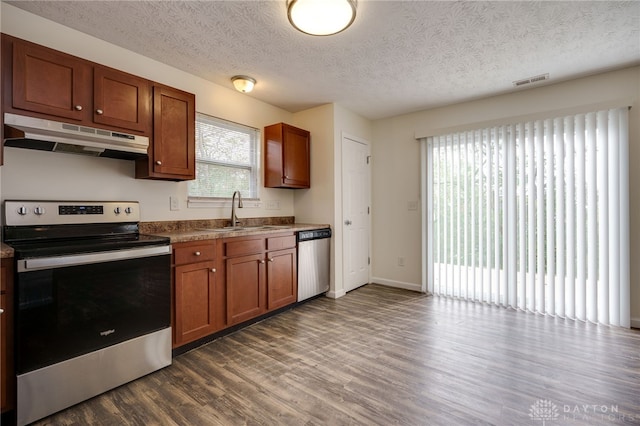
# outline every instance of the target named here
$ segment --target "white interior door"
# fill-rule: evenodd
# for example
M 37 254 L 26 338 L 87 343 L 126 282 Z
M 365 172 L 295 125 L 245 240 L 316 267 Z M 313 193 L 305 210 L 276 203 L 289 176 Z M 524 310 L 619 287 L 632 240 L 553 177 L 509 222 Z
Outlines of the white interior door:
M 342 223 L 343 237 L 343 281 L 345 291 L 350 291 L 369 282 L 370 272 L 370 258 L 369 254 L 370 240 L 370 168 L 369 164 L 370 156 L 370 150 L 368 144 L 343 136 L 342 145 L 342 198 L 343 219 Z

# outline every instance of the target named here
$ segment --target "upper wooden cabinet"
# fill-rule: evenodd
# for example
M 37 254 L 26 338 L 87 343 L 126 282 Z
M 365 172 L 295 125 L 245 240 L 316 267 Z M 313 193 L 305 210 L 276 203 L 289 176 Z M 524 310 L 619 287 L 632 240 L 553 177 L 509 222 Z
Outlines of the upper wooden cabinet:
M 136 177 L 143 178 L 174 180 L 188 180 L 195 179 L 195 95 L 165 86 L 157 85 L 153 87 L 153 145 L 149 150 L 149 158 L 142 158 L 136 161 Z
M 279 123 L 265 127 L 264 132 L 265 170 L 265 187 L 280 188 L 310 188 L 310 132 L 284 123 Z
M 141 158 L 136 161 L 136 178 L 171 180 L 190 180 L 195 178 L 195 95 L 150 81 L 146 79 L 79 58 L 10 36 L 2 34 L 2 113 L 0 117 L 0 130 L 4 130 L 3 122 L 4 112 L 12 112 L 18 114 L 141 135 L 149 137 L 148 157 Z M 0 150 L 0 165 L 2 162 L 2 150 Z
M 87 126 L 105 128 L 136 133 L 149 136 L 151 131 L 151 108 L 150 81 L 127 73 L 103 66 L 54 50 L 18 39 L 3 35 L 3 51 L 7 50 L 12 53 L 3 62 L 4 89 L 9 89 L 4 95 L 4 111 L 12 111 L 19 114 L 70 122 Z
M 150 82 L 142 78 L 127 74 L 117 70 L 100 66 L 94 66 L 93 87 L 94 94 L 93 111 L 93 122 L 106 126 L 138 131 L 146 134 L 149 133 L 150 119 Z
M 5 106 L 37 113 L 80 121 L 87 120 L 87 112 L 92 106 L 92 68 L 90 64 L 83 60 L 44 47 L 21 41 L 15 40 L 12 46 L 13 77 L 11 87 L 13 91 L 13 96 L 5 102 Z M 3 71 L 9 71 L 6 67 Z

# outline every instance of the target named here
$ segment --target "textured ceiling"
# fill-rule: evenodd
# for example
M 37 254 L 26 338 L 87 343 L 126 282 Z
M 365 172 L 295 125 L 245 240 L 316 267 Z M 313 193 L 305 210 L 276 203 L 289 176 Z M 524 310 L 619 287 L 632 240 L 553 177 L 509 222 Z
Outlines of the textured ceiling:
M 344 32 L 328 37 L 314 37 L 295 31 L 286 20 L 286 0 L 268 1 L 6 1 L 15 6 L 230 88 L 230 77 L 237 74 L 250 75 L 258 81 L 254 92 L 248 95 L 293 112 L 333 101 L 371 120 L 516 90 L 513 81 L 549 72 L 550 80 L 539 84 L 548 84 L 576 77 L 640 63 L 640 2 L 599 1 L 487 2 L 385 1 L 359 0 L 355 24 Z

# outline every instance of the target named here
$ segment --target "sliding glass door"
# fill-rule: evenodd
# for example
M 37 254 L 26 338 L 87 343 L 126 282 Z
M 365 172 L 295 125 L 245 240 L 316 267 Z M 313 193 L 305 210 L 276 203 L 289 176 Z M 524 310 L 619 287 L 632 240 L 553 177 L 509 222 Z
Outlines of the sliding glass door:
M 426 230 L 427 263 L 426 276 L 428 290 L 434 294 L 466 299 L 547 314 L 606 324 L 629 326 L 629 221 L 628 198 L 628 108 L 616 109 L 542 120 L 536 120 L 425 138 L 424 178 L 427 189 Z

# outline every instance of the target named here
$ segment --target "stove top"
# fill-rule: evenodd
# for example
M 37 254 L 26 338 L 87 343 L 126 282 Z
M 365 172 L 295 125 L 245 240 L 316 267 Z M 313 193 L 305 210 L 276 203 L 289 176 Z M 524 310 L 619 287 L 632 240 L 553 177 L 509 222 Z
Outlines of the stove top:
M 143 234 L 139 234 L 139 204 L 135 202 L 30 201 L 5 201 L 5 212 L 4 241 L 14 249 L 16 259 L 100 252 L 135 248 L 154 245 L 169 245 L 169 238 Z

